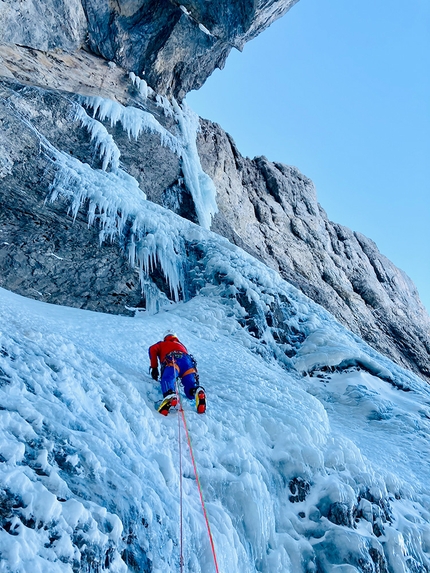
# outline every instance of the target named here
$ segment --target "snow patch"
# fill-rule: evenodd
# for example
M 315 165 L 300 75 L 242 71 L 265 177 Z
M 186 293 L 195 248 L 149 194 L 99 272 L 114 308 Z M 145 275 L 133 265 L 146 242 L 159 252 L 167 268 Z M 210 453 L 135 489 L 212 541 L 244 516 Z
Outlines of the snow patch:
M 304 372 L 311 372 L 318 369 L 329 367 L 336 367 L 361 366 L 380 377 L 389 380 L 393 379 L 393 375 L 390 370 L 384 367 L 377 361 L 373 360 L 352 341 L 350 337 L 346 337 L 341 335 L 334 339 L 328 331 L 323 329 L 316 330 L 310 334 L 302 345 L 294 360 L 295 365 L 298 370 Z

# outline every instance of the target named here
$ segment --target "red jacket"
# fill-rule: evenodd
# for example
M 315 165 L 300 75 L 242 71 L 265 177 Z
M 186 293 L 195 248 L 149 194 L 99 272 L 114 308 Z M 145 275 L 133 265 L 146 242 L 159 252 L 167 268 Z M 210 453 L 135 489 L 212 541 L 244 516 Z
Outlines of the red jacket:
M 182 344 L 179 341 L 176 337 L 172 336 L 167 336 L 164 341 L 160 341 L 150 347 L 149 349 L 150 363 L 152 369 L 158 367 L 158 360 L 163 363 L 167 355 L 172 352 L 182 352 L 188 354 L 186 347 Z

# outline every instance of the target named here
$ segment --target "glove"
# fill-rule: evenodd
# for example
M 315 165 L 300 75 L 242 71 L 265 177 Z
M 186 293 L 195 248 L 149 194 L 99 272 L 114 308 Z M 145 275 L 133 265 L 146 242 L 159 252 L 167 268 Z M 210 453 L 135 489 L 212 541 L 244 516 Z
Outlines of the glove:
M 153 380 L 157 381 L 159 376 L 159 371 L 157 367 L 153 368 L 151 368 L 151 376 L 153 379 Z

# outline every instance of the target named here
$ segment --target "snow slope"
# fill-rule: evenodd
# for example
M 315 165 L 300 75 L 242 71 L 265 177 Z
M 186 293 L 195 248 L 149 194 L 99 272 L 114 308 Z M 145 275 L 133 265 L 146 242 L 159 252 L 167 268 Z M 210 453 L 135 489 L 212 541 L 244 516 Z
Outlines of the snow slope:
M 200 296 L 152 316 L 144 312 L 132 319 L 42 304 L 0 289 L 1 334 L 0 443 L 1 490 L 0 571 L 50 572 L 89 571 L 179 571 L 178 415 L 162 418 L 153 408 L 160 391 L 148 375 L 147 347 L 172 325 L 197 359 L 202 380 L 208 392 L 208 412 L 199 417 L 186 402 L 185 407 L 214 537 L 221 572 L 384 571 L 375 563 L 386 563 L 388 572 L 419 571 L 418 563 L 429 566 L 428 434 L 430 393 L 425 384 L 381 358 L 381 368 L 391 366 L 394 376 L 412 389 L 408 393 L 363 370 L 350 368 L 343 372 L 303 376 L 255 353 L 255 341 L 215 297 Z M 190 459 L 184 442 L 185 532 L 185 571 L 210 573 L 214 568 Z M 337 325 L 303 343 L 301 351 L 308 361 L 319 341 L 319 351 L 346 353 L 335 341 Z M 307 312 L 323 312 L 310 302 Z

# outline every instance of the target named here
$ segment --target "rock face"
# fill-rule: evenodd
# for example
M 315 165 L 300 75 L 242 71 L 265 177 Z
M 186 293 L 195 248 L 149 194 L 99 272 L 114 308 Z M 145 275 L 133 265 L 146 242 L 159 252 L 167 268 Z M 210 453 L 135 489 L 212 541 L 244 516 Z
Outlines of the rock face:
M 137 271 L 129 265 L 120 244 L 105 243 L 100 250 L 99 226 L 89 227 L 85 207 L 74 220 L 68 211 L 70 207 L 60 200 L 50 203 L 51 186 L 56 176 L 56 165 L 41 148 L 41 141 L 44 137 L 58 150 L 89 164 L 93 169 L 101 169 L 102 162 L 88 131 L 76 118 L 76 96 L 71 91 L 75 89 L 86 95 L 99 96 L 103 84 L 103 93 L 126 104 L 142 108 L 142 99 L 123 69 L 108 67 L 104 60 L 81 54 L 77 56 L 57 55 L 55 60 L 37 52 L 3 47 L 0 52 L 10 77 L 0 78 L 0 258 L 0 286 L 22 295 L 49 302 L 105 312 L 129 313 L 128 308 L 141 307 L 145 304 Z M 160 134 L 146 133 L 138 140 L 131 139 L 120 125 L 113 127 L 105 122 L 121 153 L 121 163 L 126 172 L 137 180 L 143 193 L 151 200 L 195 221 L 195 210 L 189 193 L 183 183 L 183 175 L 178 155 L 161 144 Z M 175 131 L 176 125 L 154 98 L 146 98 L 144 107 L 165 129 Z M 32 76 L 38 84 L 45 82 L 66 88 L 63 92 L 28 85 Z M 154 279 L 159 279 L 155 268 Z
M 99 245 L 98 227 L 88 227 L 85 204 L 74 221 L 65 203 L 48 201 L 58 167 L 42 145 L 44 139 L 57 149 L 96 169 L 103 168 L 100 154 L 88 128 L 76 116 L 77 94 L 106 98 L 151 114 L 160 129 L 177 138 L 180 128 L 176 118 L 166 111 L 165 100 L 156 94 L 141 96 L 141 83 L 131 80 L 125 70 L 85 52 L 47 54 L 31 49 L 2 45 L 0 49 L 2 79 L 0 83 L 0 268 L 0 285 L 15 292 L 49 302 L 108 312 L 123 313 L 129 308 L 145 306 L 145 301 L 137 273 L 124 258 L 120 243 Z M 272 162 L 263 157 L 250 160 L 241 156 L 231 138 L 218 125 L 202 120 L 196 144 L 203 169 L 216 183 L 218 210 L 211 228 L 265 262 L 379 351 L 425 378 L 430 379 L 430 320 L 410 279 L 382 255 L 371 240 L 329 220 L 317 201 L 313 184 L 295 168 Z M 184 174 L 183 157 L 163 143 L 160 133 L 147 131 L 131 139 L 125 127 L 106 118 L 98 124 L 114 142 L 120 155 L 121 168 L 136 180 L 148 199 L 196 222 L 196 207 Z M 152 274 L 153 281 L 162 281 L 155 268 Z
M 239 49 L 292 7 L 299 0 L 220 0 L 214 3 L 203 0 L 185 0 L 178 2 L 171 0 L 119 0 L 115 2 L 107 2 L 103 0 L 26 0 L 17 4 L 13 2 L 2 2 L 0 6 L 0 35 L 2 42 L 15 44 L 45 51 L 57 49 L 74 52 L 83 47 L 145 78 L 149 85 L 159 93 L 182 99 L 188 91 L 199 88 L 215 68 L 222 68 L 229 53 L 233 47 Z
M 430 321 L 412 281 L 379 252 L 374 242 L 361 234 L 328 220 L 326 213 L 318 203 L 313 183 L 295 168 L 269 161 L 262 156 L 251 160 L 241 156 L 231 138 L 218 125 L 202 120 L 202 127 L 199 137 L 199 147 L 203 168 L 213 179 L 217 187 L 219 211 L 212 227 L 252 254 L 256 255 L 312 299 L 327 309 L 341 322 L 382 353 L 425 377 L 429 377 Z
M 2 43 L 16 44 L 45 51 L 60 49 L 67 51 L 74 51 L 80 48 L 85 42 L 88 26 L 82 3 L 78 0 L 61 1 L 57 0 L 25 0 L 18 2 L 7 0 L 0 5 L 0 36 Z
M 0 285 L 20 294 L 51 302 L 107 312 L 125 313 L 128 307 L 145 306 L 137 273 L 128 264 L 118 244 L 107 244 L 100 248 L 97 227 L 88 227 L 85 209 L 73 220 L 64 203 L 47 201 L 56 170 L 55 165 L 41 149 L 41 137 L 47 138 L 56 148 L 98 169 L 103 165 L 88 131 L 76 118 L 76 90 L 90 95 L 103 93 L 122 102 L 150 112 L 169 133 L 176 133 L 178 126 L 157 102 L 155 97 L 143 99 L 124 71 L 95 57 L 58 55 L 55 61 L 37 52 L 2 48 L 1 54 L 10 76 L 1 81 L 0 192 L 2 207 L 0 218 Z M 344 324 L 378 350 L 422 376 L 429 378 L 430 321 L 409 278 L 382 255 L 371 240 L 329 220 L 317 201 L 313 183 L 294 168 L 271 162 L 262 157 L 251 160 L 241 156 L 231 138 L 216 124 L 202 120 L 197 142 L 202 167 L 215 181 L 219 211 L 213 221 L 212 229 L 277 270 L 286 279 L 328 310 Z M 104 126 L 113 137 L 120 151 L 122 168 L 136 179 L 148 198 L 196 222 L 195 206 L 185 182 L 180 157 L 162 144 L 158 133 L 145 133 L 136 140 L 130 138 L 121 126 L 104 121 Z M 33 76 L 38 84 L 45 82 L 68 91 L 27 86 Z
M 54 166 L 41 151 L 39 137 L 25 122 L 30 119 L 42 132 L 50 129 L 60 147 L 80 157 L 93 158 L 94 150 L 89 137 L 84 130 L 73 130 L 68 121 L 71 101 L 57 93 L 45 92 L 10 82 L 0 88 L 0 203 L 0 264 L 1 272 L 0 285 L 20 294 L 41 300 L 96 310 L 124 312 L 125 306 L 138 306 L 141 298 L 137 275 L 124 258 L 118 245 L 108 245 L 100 251 L 97 228 L 88 228 L 86 213 L 79 214 L 75 222 L 67 213 L 67 206 L 62 202 L 48 203 L 49 187 L 55 176 Z M 94 158 L 93 165 L 98 165 L 98 159 Z M 26 91 L 25 96 L 20 96 L 20 91 Z

